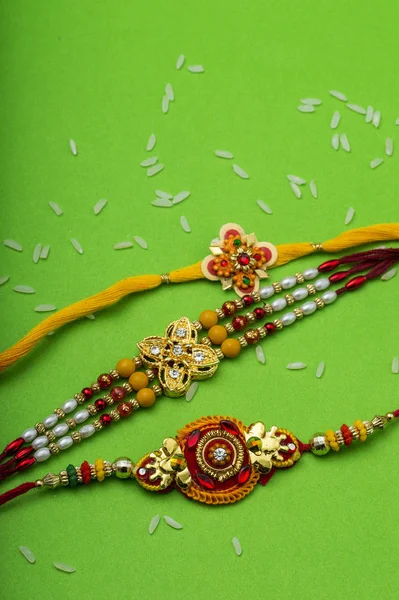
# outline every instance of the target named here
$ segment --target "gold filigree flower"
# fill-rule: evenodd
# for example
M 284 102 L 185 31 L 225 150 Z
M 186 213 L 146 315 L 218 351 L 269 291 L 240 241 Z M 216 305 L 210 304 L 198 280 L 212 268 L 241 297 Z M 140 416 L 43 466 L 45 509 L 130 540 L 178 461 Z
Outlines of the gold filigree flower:
M 247 448 L 248 448 L 252 464 L 262 473 L 267 473 L 272 469 L 274 461 L 283 461 L 284 457 L 280 453 L 280 451 L 286 452 L 290 449 L 282 443 L 286 438 L 286 434 L 276 434 L 277 427 L 273 426 L 270 431 L 266 431 L 265 425 L 261 422 L 256 422 L 250 426 L 249 430 L 245 434 Z
M 162 448 L 150 454 L 151 462 L 147 463 L 147 467 L 154 470 L 149 478 L 151 483 L 161 478 L 160 488 L 165 489 L 170 486 L 174 480 L 181 489 L 187 489 L 191 483 L 191 476 L 189 471 L 181 448 L 174 438 L 166 438 L 163 442 Z

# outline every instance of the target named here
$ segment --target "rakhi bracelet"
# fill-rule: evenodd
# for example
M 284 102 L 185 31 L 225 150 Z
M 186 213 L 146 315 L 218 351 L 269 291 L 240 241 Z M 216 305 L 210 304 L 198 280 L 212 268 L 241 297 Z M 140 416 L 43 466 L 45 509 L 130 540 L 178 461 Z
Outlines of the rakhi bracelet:
M 356 254 L 323 263 L 316 269 L 308 269 L 291 277 L 287 277 L 238 300 L 225 302 L 220 310 L 202 312 L 198 320 L 192 323 L 185 317 L 168 325 L 164 337 L 151 336 L 139 343 L 140 356 L 132 360 L 122 359 L 114 370 L 100 375 L 95 383 L 78 393 L 33 428 L 26 429 L 21 436 L 6 446 L 0 458 L 8 461 L 0 466 L 0 481 L 37 463 L 42 462 L 99 431 L 122 418 L 129 417 L 137 408 L 153 406 L 157 396 L 165 395 L 175 397 L 183 395 L 187 390 L 192 380 L 211 378 L 223 357 L 234 358 L 249 344 L 253 344 L 333 302 L 345 292 L 356 289 L 385 272 L 399 259 L 399 249 L 380 249 Z M 328 288 L 330 284 L 340 282 L 365 269 L 367 274 L 352 278 L 336 292 L 332 290 L 324 291 L 320 298 L 316 297 L 271 322 L 267 322 L 256 329 L 251 328 L 237 339 L 228 337 L 229 333 L 240 330 L 248 325 L 307 297 Z M 276 293 L 293 288 L 296 284 L 315 279 L 319 275 L 333 270 L 344 264 L 354 265 L 349 269 L 316 279 L 315 283 L 298 288 L 292 292 L 243 316 L 237 316 L 225 326 L 218 325 L 218 320 L 230 316 L 240 309 L 270 298 Z M 113 387 L 108 394 L 82 409 L 63 423 L 58 422 L 97 393 L 108 389 L 121 377 L 129 378 L 128 382 Z M 77 431 L 71 430 L 119 401 L 117 408 L 103 414 L 91 424 L 84 425 Z M 203 328 L 208 329 L 208 335 L 197 344 L 197 333 Z M 148 385 L 156 376 L 160 384 Z M 145 372 L 137 371 L 143 364 L 148 367 Z M 134 391 L 138 393 L 135 398 L 125 398 Z M 217 350 L 211 348 L 211 344 L 221 344 Z
M 129 457 L 119 457 L 113 462 L 97 459 L 93 465 L 85 461 L 80 466 L 68 465 L 66 469 L 57 474 L 49 473 L 41 479 L 23 484 L 0 496 L 0 506 L 33 489 L 46 487 L 54 489 L 60 486 L 74 488 L 81 484 L 87 485 L 95 480 L 101 482 L 113 475 L 120 479 L 135 479 L 140 486 L 149 491 L 163 493 L 176 489 L 189 498 L 209 505 L 232 504 L 248 495 L 258 483 L 265 485 L 277 470 L 284 470 L 293 467 L 304 453 L 311 451 L 315 456 L 324 456 L 331 450 L 338 452 L 343 446 L 350 446 L 355 440 L 363 444 L 376 429 L 382 429 L 391 421 L 399 417 L 399 409 L 383 416 L 377 415 L 370 421 L 355 420 L 351 426 L 344 424 L 336 431 L 328 430 L 324 433 L 316 433 L 310 439 L 308 444 L 304 444 L 289 430 L 274 426 L 267 430 L 264 424 L 259 421 L 247 426 L 235 418 L 217 416 L 200 418 L 179 430 L 175 438 L 165 438 L 160 448 L 146 454 L 135 464 Z

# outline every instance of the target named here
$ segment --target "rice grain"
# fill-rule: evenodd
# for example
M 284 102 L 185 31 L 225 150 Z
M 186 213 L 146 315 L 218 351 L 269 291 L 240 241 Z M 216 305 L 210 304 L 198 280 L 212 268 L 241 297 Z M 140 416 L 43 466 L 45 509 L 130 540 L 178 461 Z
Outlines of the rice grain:
M 291 182 L 292 182 L 298 185 L 302 185 L 306 184 L 306 180 L 298 176 L 294 175 L 287 175 L 287 179 Z
M 381 120 L 381 112 L 379 111 L 375 111 L 373 115 L 372 122 L 374 126 L 374 127 L 378 128 L 380 124 Z
M 178 58 L 176 64 L 176 69 L 179 70 L 181 69 L 183 65 L 185 60 L 185 57 L 182 53 Z
M 18 285 L 13 288 L 13 290 L 16 292 L 26 294 L 33 294 L 35 293 L 35 289 L 33 287 L 24 285 Z
M 97 215 L 101 212 L 108 202 L 107 199 L 101 199 L 94 205 L 93 210 L 95 215 Z
M 286 368 L 289 370 L 300 370 L 306 368 L 307 365 L 305 363 L 301 362 L 295 362 L 287 364 Z
M 89 320 L 95 320 L 95 315 L 92 313 L 88 313 L 90 314 L 85 315 L 85 319 L 86 318 Z
M 310 191 L 313 197 L 316 199 L 318 198 L 318 193 L 317 186 L 314 180 L 311 180 L 310 183 Z
M 345 219 L 344 224 L 347 225 L 352 221 L 355 214 L 355 209 L 352 207 L 350 207 L 347 212 Z
M 149 138 L 146 146 L 146 150 L 148 151 L 152 151 L 154 148 L 156 144 L 156 138 L 155 134 L 151 134 Z
M 242 552 L 242 547 L 240 542 L 238 538 L 237 537 L 233 537 L 231 541 L 234 549 L 237 556 L 241 556 Z
M 393 139 L 390 137 L 388 137 L 385 142 L 385 151 L 388 156 L 392 156 L 393 154 Z
M 28 547 L 24 546 L 19 546 L 19 549 L 21 553 L 26 559 L 29 563 L 34 564 L 36 560 L 34 555 L 33 553 Z
M 381 278 L 382 281 L 387 281 L 394 277 L 396 275 L 397 271 L 398 270 L 394 267 L 382 275 Z
M 148 167 L 153 165 L 157 163 L 158 159 L 158 157 L 154 156 L 155 157 L 150 157 L 144 160 L 140 163 L 140 166 L 144 167 Z
M 175 520 L 167 515 L 164 515 L 164 519 L 167 524 L 171 527 L 175 529 L 182 529 L 183 527 L 180 523 Z
M 374 158 L 370 163 L 371 170 L 372 169 L 374 169 L 381 165 L 383 163 L 383 159 L 381 158 Z
M 266 213 L 270 215 L 272 214 L 272 211 L 268 205 L 261 200 L 257 200 L 257 204 L 261 209 L 262 210 Z
M 70 139 L 69 143 L 71 151 L 74 156 L 77 156 L 77 147 L 75 141 L 72 139 Z
M 150 535 L 152 535 L 158 526 L 160 521 L 160 516 L 161 515 L 157 514 L 151 520 L 149 524 L 148 531 Z
M 40 258 L 41 253 L 42 249 L 42 245 L 43 244 L 39 243 L 35 246 L 33 253 L 33 261 L 36 265 L 37 264 Z
M 50 206 L 57 216 L 59 216 L 63 214 L 63 211 L 61 207 L 56 202 L 50 201 L 49 204 Z
M 172 85 L 169 83 L 167 83 L 165 89 L 165 93 L 169 101 L 174 101 L 175 97 L 174 95 L 174 91 Z
M 215 155 L 218 157 L 226 159 L 231 159 L 233 158 L 233 154 L 231 152 L 223 150 L 215 150 Z
M 133 243 L 129 241 L 121 241 L 123 242 L 116 243 L 113 248 L 116 250 L 120 250 L 129 248 L 133 247 Z
M 188 71 L 192 72 L 193 73 L 203 73 L 205 69 L 204 69 L 203 65 L 191 65 L 189 66 L 188 67 Z
M 191 229 L 186 217 L 185 216 L 181 216 L 180 218 L 180 222 L 181 226 L 185 232 L 190 233 L 191 231 Z
M 165 95 L 164 94 L 162 101 L 162 111 L 164 114 L 168 113 L 169 107 L 169 100 L 167 96 Z
M 142 237 L 138 236 L 133 236 L 133 238 L 139 246 L 143 249 L 148 249 L 148 245 L 147 243 Z
M 374 111 L 373 107 L 369 105 L 367 108 L 366 112 L 366 116 L 365 119 L 366 123 L 368 123 L 372 122 Z
M 77 570 L 73 567 L 64 563 L 54 562 L 53 564 L 55 568 L 64 572 L 68 573 L 72 573 L 76 571 Z
M 7 239 L 3 241 L 4 246 L 8 247 L 19 252 L 22 252 L 23 250 L 23 246 L 16 241 L 11 239 Z
M 325 365 L 324 361 L 321 361 L 318 366 L 316 372 L 316 376 L 317 378 L 321 378 L 323 375 L 325 369 Z
M 189 402 L 192 400 L 198 389 L 199 383 L 197 382 L 193 382 L 189 387 L 186 393 L 186 395 L 185 397 L 187 402 Z
M 302 193 L 300 188 L 296 183 L 292 182 L 290 182 L 290 185 L 292 190 L 297 198 L 299 199 L 302 197 Z
M 300 112 L 305 113 L 311 113 L 315 112 L 315 109 L 313 105 L 303 104 L 297 107 Z
M 339 134 L 337 133 L 332 136 L 332 141 L 331 141 L 333 149 L 336 150 L 340 149 L 339 148 Z
M 73 246 L 78 253 L 82 255 L 83 253 L 83 249 L 78 240 L 74 238 L 70 238 L 70 240 Z
M 335 111 L 332 117 L 330 125 L 331 129 L 336 129 L 338 126 L 340 122 L 341 116 L 339 112 L 340 111 Z
M 51 312 L 55 310 L 57 310 L 56 306 L 52 304 L 41 304 L 37 306 L 34 308 L 35 312 Z
M 40 259 L 42 259 L 46 260 L 49 254 L 51 246 L 49 245 L 44 245 L 42 249 L 40 255 Z
M 359 105 L 353 104 L 348 103 L 347 105 L 346 103 L 346 107 L 354 112 L 355 112 L 362 115 L 366 115 L 366 109 Z
M 190 192 L 188 191 L 181 191 L 173 198 L 172 202 L 173 204 L 177 204 L 183 201 L 189 197 L 190 196 Z
M 5 284 L 8 280 L 9 282 L 10 277 L 8 276 L 4 276 L 0 277 L 0 286 Z
M 342 147 L 346 152 L 350 152 L 351 150 L 350 144 L 346 134 L 344 133 L 340 135 L 340 143 Z
M 347 102 L 347 97 L 342 93 L 338 91 L 334 90 L 330 90 L 329 93 L 335 98 L 344 102 Z
M 398 374 L 399 372 L 399 358 L 398 356 L 394 356 L 392 361 L 392 365 L 391 369 L 393 374 Z
M 173 195 L 167 192 L 157 189 L 159 190 L 155 190 L 156 195 L 161 198 L 172 199 L 173 197 Z
M 317 106 L 322 104 L 322 100 L 321 100 L 317 98 L 305 98 L 300 100 L 303 104 Z
M 165 198 L 158 198 L 151 203 L 153 206 L 160 207 L 169 207 L 173 206 L 172 202 L 169 199 Z
M 159 164 L 149 167 L 147 171 L 147 176 L 150 177 L 151 177 L 157 174 L 163 170 L 164 168 L 164 164 L 160 163 Z
M 256 347 L 256 357 L 259 363 L 264 364 L 266 363 L 266 360 L 264 352 L 262 346 L 258 344 Z
M 249 175 L 240 167 L 236 164 L 234 162 L 233 167 L 233 169 L 236 174 L 240 177 L 244 179 L 249 179 Z

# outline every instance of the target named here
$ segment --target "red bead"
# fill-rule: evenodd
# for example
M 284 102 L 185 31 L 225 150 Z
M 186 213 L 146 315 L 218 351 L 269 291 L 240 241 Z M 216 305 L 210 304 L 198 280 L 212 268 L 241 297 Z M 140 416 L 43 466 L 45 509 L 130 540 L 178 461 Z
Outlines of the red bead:
M 122 418 L 127 417 L 131 414 L 133 409 L 131 405 L 128 403 L 122 402 L 124 403 L 119 404 L 117 408 L 117 410 L 119 414 Z
M 29 457 L 31 458 L 27 458 L 19 462 L 19 464 L 15 467 L 15 471 L 19 471 L 18 472 L 22 471 L 26 469 L 30 466 L 34 464 L 36 461 L 37 460 L 33 457 Z
M 115 386 L 115 387 L 111 389 L 110 394 L 114 401 L 117 402 L 121 401 L 125 397 L 126 393 L 123 387 L 119 386 Z
M 272 335 L 275 332 L 276 328 L 274 324 L 270 322 L 269 322 L 265 324 L 264 327 L 267 332 L 268 335 Z
M 7 456 L 13 454 L 18 451 L 21 446 L 23 445 L 24 441 L 23 437 L 19 437 L 7 445 L 4 451 L 4 455 Z
M 95 401 L 95 406 L 97 410 L 97 411 L 101 412 L 102 411 L 106 408 L 107 405 L 105 401 L 101 398 L 100 398 Z
M 399 409 L 398 409 L 394 411 L 393 414 L 395 418 L 399 417 Z
M 259 320 L 263 319 L 265 315 L 265 313 L 264 309 L 258 307 L 254 309 L 253 313 L 256 319 Z
M 238 474 L 238 483 L 241 484 L 242 484 L 246 483 L 249 478 L 251 473 L 251 469 L 250 465 L 245 465 L 247 466 L 242 467 L 239 473 Z
M 103 426 L 107 426 L 111 424 L 112 420 L 111 416 L 108 414 L 104 414 L 100 417 L 100 421 Z
M 106 373 L 104 373 L 99 376 L 97 380 L 98 384 L 99 384 L 101 389 L 104 390 L 108 388 L 112 385 L 113 379 L 111 375 Z
M 232 301 L 226 301 L 222 306 L 222 310 L 225 316 L 233 315 L 236 311 L 237 310 L 236 307 L 235 303 Z
M 227 267 L 228 265 L 228 261 L 224 259 L 220 262 L 220 265 L 223 267 Z
M 83 482 L 86 485 L 90 483 L 91 479 L 91 471 L 89 463 L 85 460 L 81 465 L 81 470 Z
M 208 475 L 200 473 L 197 473 L 196 477 L 201 486 L 202 486 L 209 490 L 214 489 L 215 484 L 214 483 L 214 482 Z
M 232 319 L 232 325 L 235 330 L 238 331 L 242 330 L 246 325 L 247 324 L 247 320 L 246 317 L 242 316 L 238 315 L 240 316 L 237 316 Z
M 259 340 L 260 336 L 259 332 L 255 329 L 250 329 L 245 332 L 244 336 L 248 344 L 252 345 L 257 343 Z
M 187 439 L 187 447 L 190 448 L 194 448 L 197 444 L 200 438 L 201 433 L 198 429 L 191 432 Z
M 220 423 L 221 427 L 226 431 L 234 435 L 239 435 L 240 431 L 237 425 L 233 422 L 229 420 L 221 420 Z
M 336 283 L 341 281 L 347 277 L 349 272 L 350 271 L 340 271 L 333 274 L 329 277 L 329 281 L 332 283 Z
M 34 450 L 35 449 L 31 446 L 29 446 L 24 448 L 23 448 L 17 452 L 15 456 L 15 460 L 19 460 L 24 459 L 30 455 Z
M 93 395 L 93 391 L 91 388 L 87 388 L 87 387 L 83 389 L 82 390 L 81 394 L 82 393 L 86 400 L 91 399 Z
M 262 254 L 256 253 L 253 258 L 257 261 L 261 260 L 262 256 L 260 255 Z
M 243 253 L 238 256 L 237 261 L 241 266 L 245 266 L 249 265 L 250 259 L 250 258 L 247 254 Z
M 356 290 L 357 289 L 367 281 L 367 280 L 366 276 L 357 276 L 345 284 L 345 288 L 350 291 Z
M 332 259 L 334 260 L 329 260 L 321 264 L 318 268 L 319 272 L 326 272 L 331 271 L 340 265 L 340 260 L 336 259 Z
M 244 303 L 245 306 L 249 306 L 253 304 L 254 300 L 252 296 L 248 295 L 244 295 L 242 299 Z

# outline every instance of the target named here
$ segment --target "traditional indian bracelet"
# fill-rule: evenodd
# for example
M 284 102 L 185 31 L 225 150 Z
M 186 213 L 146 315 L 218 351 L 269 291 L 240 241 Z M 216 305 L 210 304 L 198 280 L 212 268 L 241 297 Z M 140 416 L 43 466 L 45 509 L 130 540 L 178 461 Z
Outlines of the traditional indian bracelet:
M 399 417 L 399 409 L 383 416 L 377 415 L 370 421 L 355 420 L 351 426 L 344 424 L 338 429 L 314 434 L 307 444 L 303 444 L 293 433 L 284 428 L 273 426 L 268 430 L 261 421 L 246 426 L 236 418 L 217 416 L 200 418 L 179 430 L 175 438 L 165 438 L 160 448 L 146 454 L 135 463 L 129 457 L 119 457 L 113 463 L 99 458 L 92 465 L 85 461 L 79 466 L 69 464 L 66 469 L 57 474 L 49 473 L 41 479 L 23 484 L 0 496 L 0 506 L 34 488 L 48 487 L 52 489 L 62 486 L 73 488 L 80 484 L 88 484 L 95 480 L 101 482 L 113 475 L 121 479 L 135 479 L 140 486 L 147 490 L 160 493 L 176 489 L 189 498 L 211 505 L 232 504 L 248 495 L 258 483 L 265 485 L 276 471 L 293 467 L 305 452 L 311 451 L 315 456 L 324 456 L 331 450 L 338 452 L 343 446 L 350 446 L 354 441 L 365 442 L 376 429 L 383 429 L 387 423 Z
M 213 375 L 224 357 L 234 358 L 249 344 L 253 344 L 333 302 L 344 293 L 358 288 L 387 271 L 399 258 L 399 249 L 376 249 L 325 262 L 317 268 L 313 268 L 281 280 L 235 300 L 225 302 L 221 309 L 203 311 L 198 320 L 191 323 L 186 316 L 168 325 L 164 337 L 151 336 L 138 343 L 140 355 L 132 359 L 122 359 L 110 373 L 102 373 L 95 382 L 78 393 L 41 422 L 23 432 L 21 436 L 9 443 L 0 455 L 0 461 L 7 460 L 0 467 L 0 481 L 50 457 L 89 437 L 123 418 L 130 416 L 137 408 L 153 406 L 157 396 L 179 397 L 186 393 L 192 381 L 206 379 Z M 265 317 L 314 295 L 318 292 L 323 292 L 321 296 L 307 301 L 273 321 L 269 321 L 256 328 L 250 328 L 238 338 L 228 337 L 230 333 L 241 331 L 256 320 L 260 321 Z M 271 302 L 244 314 L 234 316 L 232 322 L 222 327 L 219 321 L 253 305 L 271 298 L 274 294 L 294 288 L 299 283 L 300 287 Z M 107 390 L 111 391 L 85 408 L 80 408 L 73 417 L 64 418 L 80 405 L 92 399 L 94 395 Z M 92 423 L 81 425 L 92 416 L 96 416 L 117 402 L 117 408 L 103 414 Z M 337 271 L 328 277 L 317 277 L 336 269 L 342 265 L 352 265 L 344 271 Z M 330 285 L 343 281 L 350 278 L 344 286 L 336 290 L 326 290 Z M 202 329 L 208 330 L 208 335 L 198 343 L 198 332 Z M 121 385 L 112 386 L 120 377 L 129 379 Z M 362 271 L 366 271 L 364 275 L 351 276 Z M 315 279 L 314 284 L 300 285 Z M 138 370 L 143 366 L 147 367 L 146 372 Z M 159 382 L 149 386 L 156 377 Z M 216 349 L 212 348 L 212 344 L 221 345 Z M 73 431 L 77 426 L 81 426 L 78 431 Z M 129 397 L 135 391 L 137 396 Z M 244 250 L 239 256 L 246 255 Z

